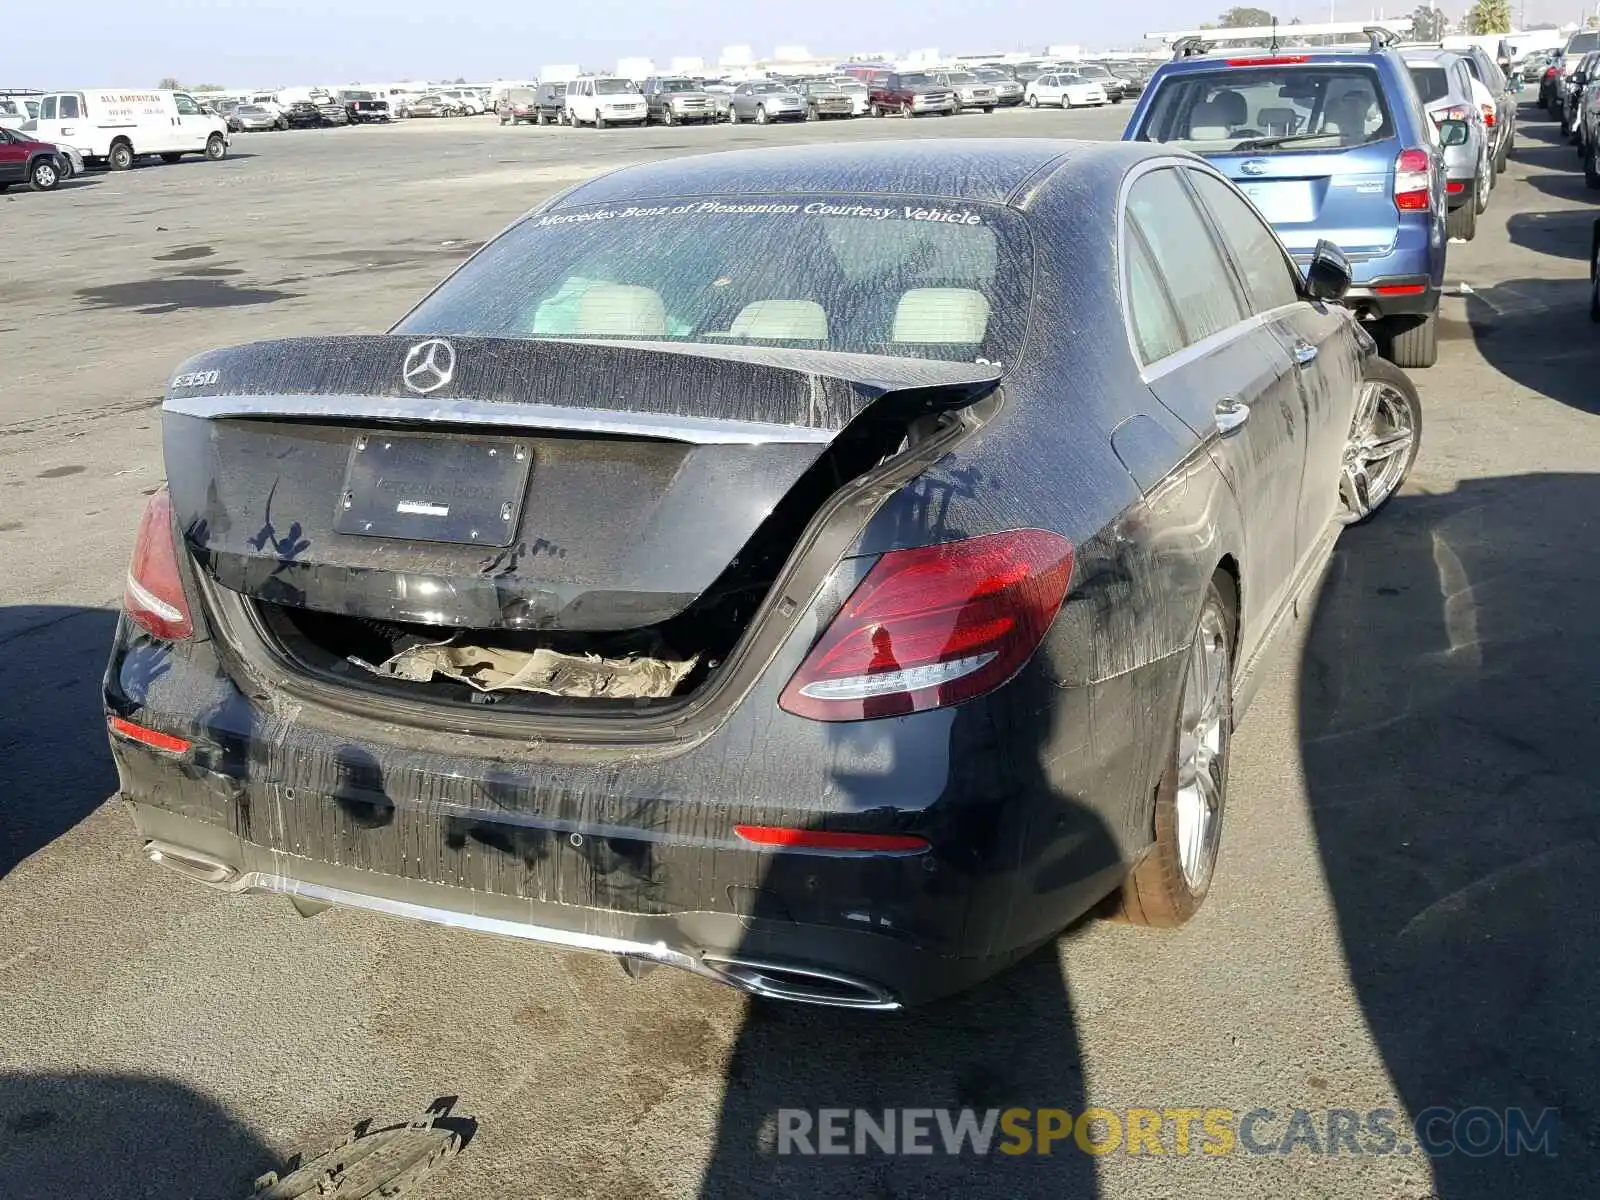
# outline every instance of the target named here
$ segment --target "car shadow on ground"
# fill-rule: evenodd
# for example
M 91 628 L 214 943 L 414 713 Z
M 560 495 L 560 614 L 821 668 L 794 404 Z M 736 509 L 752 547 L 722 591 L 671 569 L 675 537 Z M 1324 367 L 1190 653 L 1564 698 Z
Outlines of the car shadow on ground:
M 117 781 L 107 744 L 100 686 L 118 614 L 110 610 L 26 605 L 0 609 L 0 746 L 6 747 L 0 777 L 5 796 L 0 801 L 0 877 L 77 824 L 116 790 Z
M 1600 413 L 1600 391 L 1594 387 L 1592 373 L 1599 331 L 1589 317 L 1590 286 L 1586 280 L 1531 278 L 1510 280 L 1467 297 L 1467 314 L 1473 339 L 1486 361 L 1507 378 L 1548 398 L 1586 412 Z M 1586 215 L 1581 228 L 1586 240 L 1594 220 Z
M 1304 770 L 1320 853 L 1337 911 L 1350 975 L 1391 1076 L 1413 1119 L 1433 1108 L 1489 1110 L 1470 1130 L 1445 1117 L 1429 1130 L 1437 1138 L 1453 1131 L 1472 1145 L 1432 1161 L 1439 1200 L 1486 1200 L 1512 1195 L 1579 1195 L 1593 1190 L 1600 1097 L 1600 1037 L 1592 1012 L 1600 986 L 1600 813 L 1594 739 L 1600 716 L 1600 625 L 1593 598 L 1600 592 L 1600 558 L 1591 551 L 1600 475 L 1549 474 L 1471 480 L 1445 495 L 1399 497 L 1370 525 L 1347 532 L 1319 596 L 1302 667 L 1299 710 Z M 1533 1128 L 1547 1109 L 1560 1110 L 1556 1154 L 1503 1152 L 1508 1109 L 1521 1109 Z
M 254 1179 L 276 1165 L 270 1149 L 217 1103 L 177 1082 L 161 1078 L 98 1074 L 0 1074 L 0 1200 L 141 1200 L 146 1197 L 204 1197 L 231 1200 L 248 1196 Z

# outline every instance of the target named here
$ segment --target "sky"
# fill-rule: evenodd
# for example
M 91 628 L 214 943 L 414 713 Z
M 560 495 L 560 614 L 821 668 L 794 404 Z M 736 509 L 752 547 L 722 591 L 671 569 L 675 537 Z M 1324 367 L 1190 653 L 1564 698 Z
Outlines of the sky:
M 543 64 L 572 63 L 608 70 L 623 56 L 653 56 L 663 68 L 674 55 L 700 55 L 713 64 L 724 46 L 749 43 L 760 56 L 780 45 L 802 45 L 818 56 L 935 47 L 947 53 L 1022 50 L 1041 53 L 1046 45 L 1079 44 L 1092 48 L 1136 45 L 1144 32 L 1196 26 L 1228 6 L 1215 0 L 1121 0 L 1117 2 L 1002 0 L 580 0 L 576 3 L 518 0 L 85 0 L 46 4 L 35 0 L 0 40 L 0 87 L 155 86 L 163 77 L 235 87 L 466 77 L 470 81 L 535 77 Z M 1528 20 L 1572 20 L 1582 7 L 1562 0 L 1527 0 Z M 1295 0 L 1294 8 L 1263 5 L 1283 19 L 1328 20 L 1328 0 Z M 1334 0 L 1338 20 L 1363 20 L 1377 11 L 1371 2 Z M 1447 0 L 1441 7 L 1454 16 L 1466 0 Z M 1409 12 L 1413 4 L 1391 4 L 1390 14 Z

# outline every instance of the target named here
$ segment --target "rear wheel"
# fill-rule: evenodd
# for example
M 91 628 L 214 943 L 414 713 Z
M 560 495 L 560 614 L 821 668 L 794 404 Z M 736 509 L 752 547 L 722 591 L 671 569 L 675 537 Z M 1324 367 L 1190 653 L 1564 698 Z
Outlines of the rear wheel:
M 1370 519 L 1403 486 L 1420 449 L 1422 430 L 1422 408 L 1417 389 L 1403 370 L 1381 359 L 1371 359 L 1367 364 L 1352 426 L 1342 461 L 1339 489 L 1344 524 L 1356 524 Z
M 108 158 L 109 168 L 114 171 L 124 171 L 130 169 L 134 164 L 135 160 L 131 144 L 124 140 L 119 140 L 110 147 Z
M 1437 360 L 1437 313 L 1431 313 L 1424 317 L 1396 317 L 1387 319 L 1381 330 L 1383 336 L 1380 343 L 1385 349 L 1385 357 L 1397 366 L 1409 369 L 1419 369 L 1433 367 Z
M 1448 210 L 1446 220 L 1446 230 L 1448 238 L 1469 241 L 1475 237 L 1478 212 L 1476 190 L 1481 188 L 1481 183 L 1475 181 L 1474 186 L 1475 192 L 1474 197 L 1454 209 Z
M 1591 240 L 1590 265 L 1591 300 L 1590 312 L 1591 322 L 1600 323 L 1600 220 L 1596 220 L 1592 228 Z
M 1231 578 L 1219 572 L 1208 586 L 1184 667 L 1171 757 L 1158 785 L 1153 812 L 1154 839 L 1149 851 L 1124 883 L 1120 896 L 1120 914 L 1135 924 L 1170 927 L 1183 924 L 1193 916 L 1209 892 L 1218 855 L 1226 791 L 1232 727 L 1232 657 L 1237 604 Z

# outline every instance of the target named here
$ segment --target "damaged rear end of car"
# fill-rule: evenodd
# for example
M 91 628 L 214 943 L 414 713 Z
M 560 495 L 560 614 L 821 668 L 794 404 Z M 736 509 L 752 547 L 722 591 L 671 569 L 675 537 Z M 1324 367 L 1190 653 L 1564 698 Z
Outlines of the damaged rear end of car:
M 413 315 L 397 334 L 266 342 L 199 355 L 175 375 L 162 412 L 169 486 L 153 497 L 139 533 L 104 693 L 122 789 L 150 859 L 219 890 L 289 893 L 303 909 L 333 903 L 683 968 L 763 996 L 851 1007 L 893 1008 L 963 987 L 1012 957 L 1013 863 L 1031 817 L 1002 806 L 981 762 L 952 763 L 951 706 L 995 690 L 1022 670 L 1070 588 L 1072 546 L 1041 529 L 941 534 L 936 523 L 889 549 L 861 546 L 873 517 L 944 459 L 974 445 L 1008 408 L 1002 372 L 983 333 L 998 327 L 1016 349 L 1023 313 L 973 323 L 977 289 L 903 287 L 883 313 L 886 344 L 811 336 L 815 301 L 741 300 L 725 335 L 668 336 L 635 285 L 600 283 L 578 271 L 545 287 L 531 327 Z

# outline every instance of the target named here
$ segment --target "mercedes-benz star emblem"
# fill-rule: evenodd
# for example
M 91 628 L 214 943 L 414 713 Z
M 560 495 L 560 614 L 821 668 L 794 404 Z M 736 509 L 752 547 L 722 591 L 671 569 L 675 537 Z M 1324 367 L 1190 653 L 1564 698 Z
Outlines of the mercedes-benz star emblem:
M 432 393 L 447 384 L 452 380 L 456 358 L 454 349 L 446 340 L 431 339 L 412 346 L 407 352 L 402 369 L 403 382 L 408 389 L 420 394 Z
M 1258 160 L 1253 160 L 1243 163 L 1241 169 L 1243 173 L 1252 176 L 1259 176 L 1265 173 L 1268 164 Z

